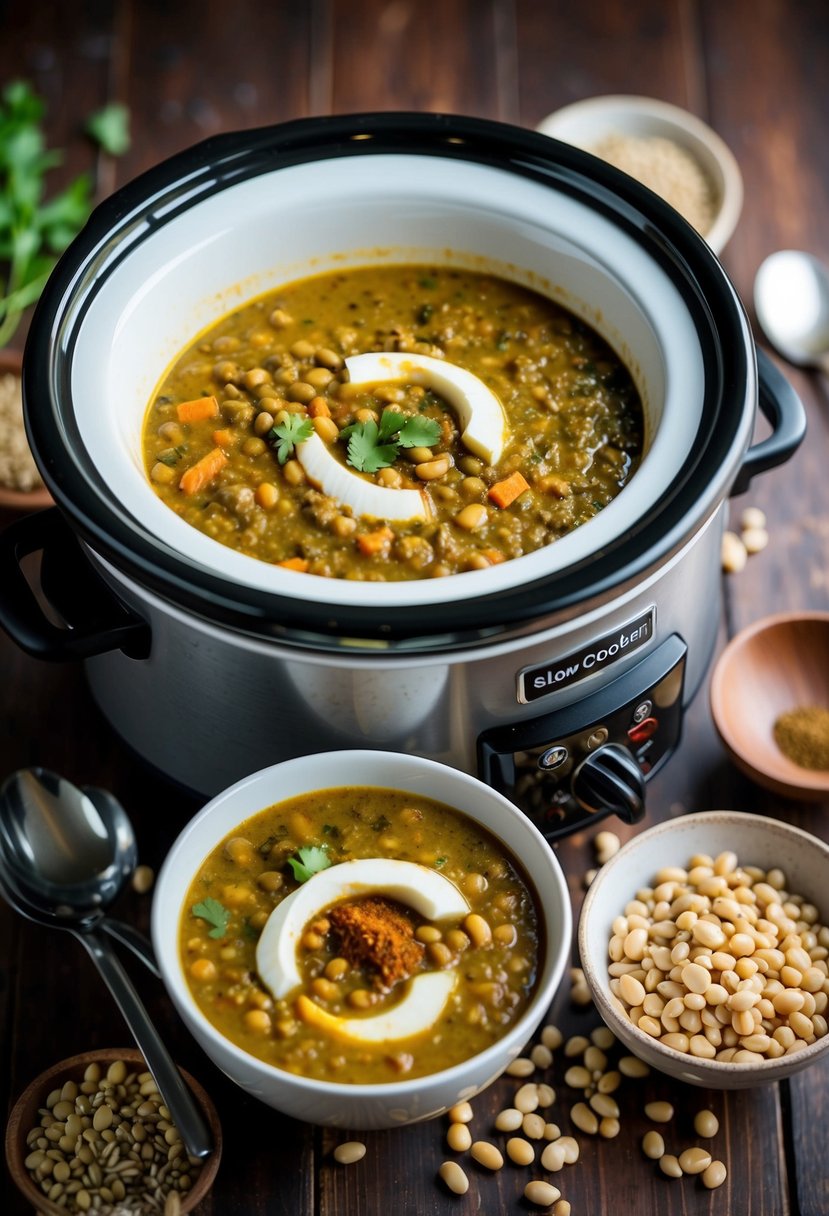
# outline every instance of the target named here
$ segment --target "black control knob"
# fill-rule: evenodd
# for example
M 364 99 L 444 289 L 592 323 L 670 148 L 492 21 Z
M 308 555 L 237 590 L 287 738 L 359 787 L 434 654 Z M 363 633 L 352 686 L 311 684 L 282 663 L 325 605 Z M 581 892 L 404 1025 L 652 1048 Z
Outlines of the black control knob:
M 621 744 L 608 743 L 587 755 L 572 774 L 571 788 L 573 797 L 580 806 L 592 814 L 603 814 L 614 813 L 625 822 L 635 823 L 642 819 L 644 812 L 645 783 L 643 774 L 629 749 Z

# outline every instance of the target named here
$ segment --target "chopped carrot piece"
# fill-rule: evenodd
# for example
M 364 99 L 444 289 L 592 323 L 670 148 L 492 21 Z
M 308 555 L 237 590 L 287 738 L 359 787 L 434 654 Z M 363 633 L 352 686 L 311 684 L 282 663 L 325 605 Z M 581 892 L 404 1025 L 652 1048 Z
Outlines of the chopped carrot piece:
M 496 548 L 487 548 L 481 551 L 483 556 L 492 564 L 498 564 L 504 562 L 506 559 L 504 554 Z
M 178 418 L 180 422 L 194 422 L 218 416 L 219 408 L 216 396 L 208 396 L 178 404 L 176 408 Z
M 215 445 L 219 447 L 227 447 L 231 446 L 233 439 L 233 432 L 229 429 L 220 429 L 213 432 L 212 439 Z
M 356 539 L 360 551 L 366 556 L 382 556 L 386 554 L 394 539 L 394 533 L 389 527 L 384 527 L 375 531 L 358 535 Z
M 308 414 L 311 418 L 324 417 L 331 417 L 331 410 L 325 398 L 318 396 L 311 400 L 308 406 Z
M 179 489 L 188 494 L 197 493 L 216 477 L 227 461 L 227 457 L 220 447 L 215 447 L 186 471 L 182 476 L 179 483 Z
M 488 492 L 488 496 L 498 508 L 507 508 L 521 493 L 530 488 L 528 482 L 520 472 L 515 471 L 507 478 L 491 486 Z
M 308 560 L 300 557 L 294 557 L 275 563 L 281 567 L 300 572 L 307 572 L 309 565 Z

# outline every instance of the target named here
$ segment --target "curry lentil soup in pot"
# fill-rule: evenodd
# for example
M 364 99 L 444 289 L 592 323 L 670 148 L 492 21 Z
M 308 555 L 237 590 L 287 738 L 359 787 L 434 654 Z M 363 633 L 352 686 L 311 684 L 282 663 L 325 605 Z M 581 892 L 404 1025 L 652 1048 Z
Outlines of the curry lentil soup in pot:
M 286 285 L 243 306 L 214 325 L 177 359 L 154 395 L 143 432 L 147 475 L 160 498 L 185 521 L 225 546 L 287 569 L 341 579 L 388 581 L 426 578 L 485 568 L 540 549 L 593 518 L 620 492 L 638 466 L 644 442 L 643 409 L 632 377 L 610 346 L 584 322 L 539 293 L 494 275 L 450 267 L 387 265 L 333 271 Z
M 266 1063 L 305 1077 L 347 1084 L 374 1084 L 430 1075 L 459 1063 L 495 1044 L 524 1015 L 535 992 L 543 960 L 543 931 L 535 899 L 520 866 L 486 828 L 439 801 L 409 792 L 371 787 L 326 789 L 290 798 L 243 821 L 211 851 L 192 880 L 183 908 L 179 934 L 182 967 L 195 1002 L 212 1026 L 236 1045 Z

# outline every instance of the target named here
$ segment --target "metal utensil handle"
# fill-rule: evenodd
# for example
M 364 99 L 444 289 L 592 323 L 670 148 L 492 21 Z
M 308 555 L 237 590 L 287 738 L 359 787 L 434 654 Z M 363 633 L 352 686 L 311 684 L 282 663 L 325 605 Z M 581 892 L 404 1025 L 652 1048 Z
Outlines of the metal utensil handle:
M 212 1134 L 192 1094 L 178 1071 L 131 982 L 114 952 L 109 939 L 93 931 L 74 933 L 84 945 L 119 1007 L 155 1081 L 188 1153 L 199 1158 L 207 1157 L 214 1148 Z
M 131 951 L 155 977 L 161 978 L 161 973 L 151 944 L 144 934 L 129 924 L 109 917 L 103 917 L 98 923 L 100 928 L 113 938 Z

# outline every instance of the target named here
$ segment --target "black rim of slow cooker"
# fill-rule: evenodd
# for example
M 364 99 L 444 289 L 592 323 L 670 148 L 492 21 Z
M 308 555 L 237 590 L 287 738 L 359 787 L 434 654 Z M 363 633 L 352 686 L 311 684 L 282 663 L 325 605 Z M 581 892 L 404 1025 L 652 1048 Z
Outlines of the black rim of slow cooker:
M 727 276 L 701 237 L 658 196 L 586 152 L 521 128 L 486 120 L 435 114 L 384 113 L 308 119 L 213 137 L 167 160 L 130 182 L 99 206 L 53 272 L 34 315 L 24 360 L 24 399 L 29 440 L 48 488 L 80 534 L 95 551 L 139 584 L 212 621 L 257 634 L 331 643 L 334 638 L 379 638 L 418 649 L 490 639 L 611 592 L 657 566 L 691 535 L 728 491 L 747 447 L 754 418 L 754 349 L 745 313 Z M 697 437 L 672 485 L 629 530 L 601 550 L 562 570 L 509 589 L 436 604 L 383 607 L 315 603 L 311 578 L 302 599 L 240 585 L 197 564 L 159 540 L 123 508 L 85 452 L 71 406 L 71 355 L 84 315 L 104 274 L 170 218 L 232 185 L 267 172 L 316 160 L 380 154 L 411 154 L 460 159 L 501 169 L 556 188 L 605 215 L 643 246 L 677 288 L 692 317 L 702 348 L 705 390 Z

